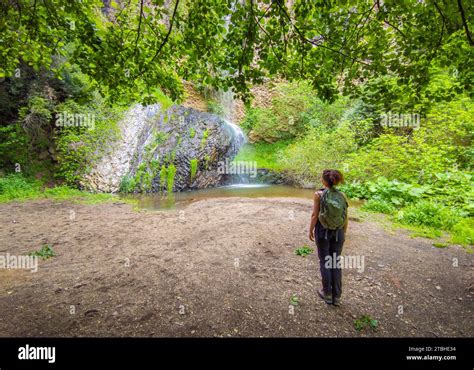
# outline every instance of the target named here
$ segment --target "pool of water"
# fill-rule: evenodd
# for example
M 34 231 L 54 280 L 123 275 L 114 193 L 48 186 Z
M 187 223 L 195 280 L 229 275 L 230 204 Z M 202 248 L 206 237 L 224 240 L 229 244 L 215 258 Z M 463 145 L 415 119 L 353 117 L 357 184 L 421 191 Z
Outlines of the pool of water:
M 192 202 L 213 198 L 232 197 L 245 197 L 249 198 L 268 197 L 288 197 L 312 199 L 314 193 L 314 189 L 303 189 L 285 185 L 246 184 L 234 184 L 231 185 L 205 189 L 173 193 L 169 195 L 156 194 L 140 194 L 128 196 L 138 200 L 138 207 L 148 209 L 175 209 L 183 207 Z

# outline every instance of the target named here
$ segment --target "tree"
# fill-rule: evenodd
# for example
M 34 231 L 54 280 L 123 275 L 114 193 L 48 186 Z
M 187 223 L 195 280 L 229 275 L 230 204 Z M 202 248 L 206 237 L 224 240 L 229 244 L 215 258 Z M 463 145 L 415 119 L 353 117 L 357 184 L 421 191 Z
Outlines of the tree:
M 74 63 L 95 80 L 101 89 L 117 91 L 112 96 L 127 95 L 140 101 L 141 92 L 158 86 L 173 98 L 182 96 L 182 78 L 224 89 L 231 88 L 245 99 L 250 96 L 249 85 L 262 82 L 265 77 L 281 76 L 287 79 L 308 79 L 324 98 L 332 99 L 340 90 L 351 93 L 357 85 L 370 77 L 391 74 L 397 75 L 401 83 L 408 83 L 420 88 L 429 82 L 428 68 L 435 58 L 455 69 L 466 88 L 470 89 L 471 74 L 468 61 L 472 59 L 472 18 L 474 6 L 473 2 L 433 0 L 314 1 L 254 0 L 171 0 L 110 1 L 106 4 L 98 0 L 71 1 L 67 0 L 2 0 L 2 14 L 0 18 L 0 76 L 11 77 L 22 62 L 35 68 L 46 67 L 58 72 L 70 63 Z

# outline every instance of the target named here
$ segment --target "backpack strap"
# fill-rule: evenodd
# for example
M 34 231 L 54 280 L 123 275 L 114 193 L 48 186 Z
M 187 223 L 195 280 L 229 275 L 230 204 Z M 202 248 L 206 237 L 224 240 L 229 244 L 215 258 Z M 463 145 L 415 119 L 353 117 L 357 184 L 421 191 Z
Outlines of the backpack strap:
M 322 189 L 320 190 L 322 194 L 322 196 L 327 196 L 327 195 L 329 191 L 329 189 Z
M 342 191 L 341 193 L 343 196 L 346 202 L 346 207 L 350 207 L 349 206 L 348 200 L 346 196 Z
M 321 189 L 320 192 L 321 190 L 320 201 L 320 207 L 322 207 L 323 202 L 326 202 L 327 195 L 329 191 L 328 189 Z
M 325 190 L 324 188 L 321 188 L 315 191 L 315 193 L 319 195 L 320 199 L 321 199 L 323 194 Z

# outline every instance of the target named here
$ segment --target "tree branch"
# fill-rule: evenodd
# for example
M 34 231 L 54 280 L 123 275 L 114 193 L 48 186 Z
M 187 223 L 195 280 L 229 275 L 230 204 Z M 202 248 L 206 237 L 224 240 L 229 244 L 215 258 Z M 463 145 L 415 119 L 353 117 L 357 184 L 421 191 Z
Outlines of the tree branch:
M 249 1 L 250 10 L 250 14 L 248 19 L 249 23 L 246 35 L 246 37 L 244 40 L 243 50 L 241 55 L 239 59 L 239 63 L 238 67 L 239 71 L 239 77 L 242 73 L 242 69 L 244 61 L 244 58 L 250 43 L 253 43 L 254 34 L 255 28 L 255 24 L 251 24 L 255 21 L 254 17 L 253 8 L 253 0 Z
M 446 21 L 446 19 L 441 9 L 438 5 L 436 1 L 434 1 L 434 5 L 441 16 L 443 21 L 441 30 L 440 35 L 437 46 L 438 49 L 441 44 L 443 35 Z
M 137 50 L 137 46 L 140 35 L 142 19 L 143 15 L 143 0 L 141 0 L 140 3 L 139 20 L 139 22 L 137 32 L 137 36 L 135 42 L 135 53 Z
M 366 65 L 370 65 L 370 64 L 358 59 L 339 51 L 332 48 L 321 43 L 320 44 L 318 39 L 316 42 L 307 38 L 306 38 L 299 28 L 295 25 L 293 23 L 290 17 L 283 7 L 281 5 L 280 1 L 277 1 L 278 6 L 287 18 L 289 20 L 290 24 L 295 30 L 300 37 L 301 40 L 307 43 L 309 43 L 315 46 L 324 48 L 341 55 L 355 62 L 357 62 Z M 327 38 L 322 37 L 325 39 Z
M 120 18 L 123 12 L 130 4 L 131 0 L 128 0 L 127 4 L 122 8 L 121 9 L 118 15 L 115 17 L 114 22 L 115 23 L 117 24 L 119 22 L 117 22 L 119 18 Z
M 471 46 L 474 46 L 474 42 L 470 34 L 465 15 L 461 0 L 458 0 L 457 2 L 459 11 L 460 13 L 464 28 L 465 32 Z
M 356 39 L 358 39 L 359 32 L 361 24 L 362 24 L 362 28 L 364 27 L 373 10 L 377 4 L 377 2 L 373 2 L 375 3 L 366 11 L 362 13 L 360 18 L 356 26 L 347 39 L 346 43 L 344 43 L 344 47 L 345 46 L 351 41 L 353 37 L 357 30 L 357 35 Z M 363 22 L 361 21 L 364 20 Z
M 384 23 L 396 30 L 403 38 L 406 38 L 406 35 L 397 27 L 392 24 L 388 21 L 384 19 Z
M 166 44 L 172 31 L 173 27 L 174 20 L 177 13 L 177 9 L 179 4 L 179 0 L 176 0 L 175 6 L 174 7 L 172 16 L 167 34 L 152 58 L 149 62 L 148 64 L 149 64 L 153 63 L 156 58 L 161 52 L 163 48 Z M 145 71 L 145 69 L 144 69 L 138 73 L 135 77 L 135 79 L 141 76 Z
M 275 56 L 281 64 L 285 64 L 286 66 L 286 61 L 281 60 L 277 53 L 276 52 L 274 47 L 274 43 L 272 42 L 271 37 L 268 33 L 262 26 L 260 23 L 260 21 L 266 14 L 271 7 L 272 5 L 271 3 L 270 6 L 269 6 L 261 17 L 257 19 L 255 16 L 255 19 L 256 23 L 263 33 L 268 37 L 270 46 Z

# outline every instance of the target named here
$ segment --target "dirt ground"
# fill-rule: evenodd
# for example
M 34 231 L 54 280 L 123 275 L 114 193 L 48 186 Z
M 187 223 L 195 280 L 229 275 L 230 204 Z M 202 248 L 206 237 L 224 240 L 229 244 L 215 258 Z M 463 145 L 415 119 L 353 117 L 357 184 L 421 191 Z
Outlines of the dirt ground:
M 343 271 L 343 298 L 341 307 L 329 306 L 317 297 L 316 290 L 320 285 L 319 268 L 316 253 L 304 258 L 295 254 L 295 249 L 311 242 L 306 239 L 311 209 L 311 200 L 287 198 L 219 198 L 199 201 L 174 211 L 134 211 L 130 205 L 118 203 L 81 205 L 65 202 L 39 201 L 0 205 L 0 254 L 23 255 L 50 243 L 58 256 L 40 262 L 37 273 L 24 270 L 0 269 L 0 337 L 21 336 L 220 336 L 314 336 L 321 337 L 374 336 L 416 336 L 465 337 L 474 335 L 473 305 L 474 257 L 457 245 L 442 249 L 433 247 L 431 240 L 410 237 L 407 231 L 389 232 L 381 223 L 359 219 L 352 213 L 344 254 L 364 256 L 365 266 L 363 273 L 351 268 Z M 356 331 L 353 321 L 366 314 L 378 321 L 378 328 Z M 298 305 L 289 305 L 292 295 L 298 296 Z

